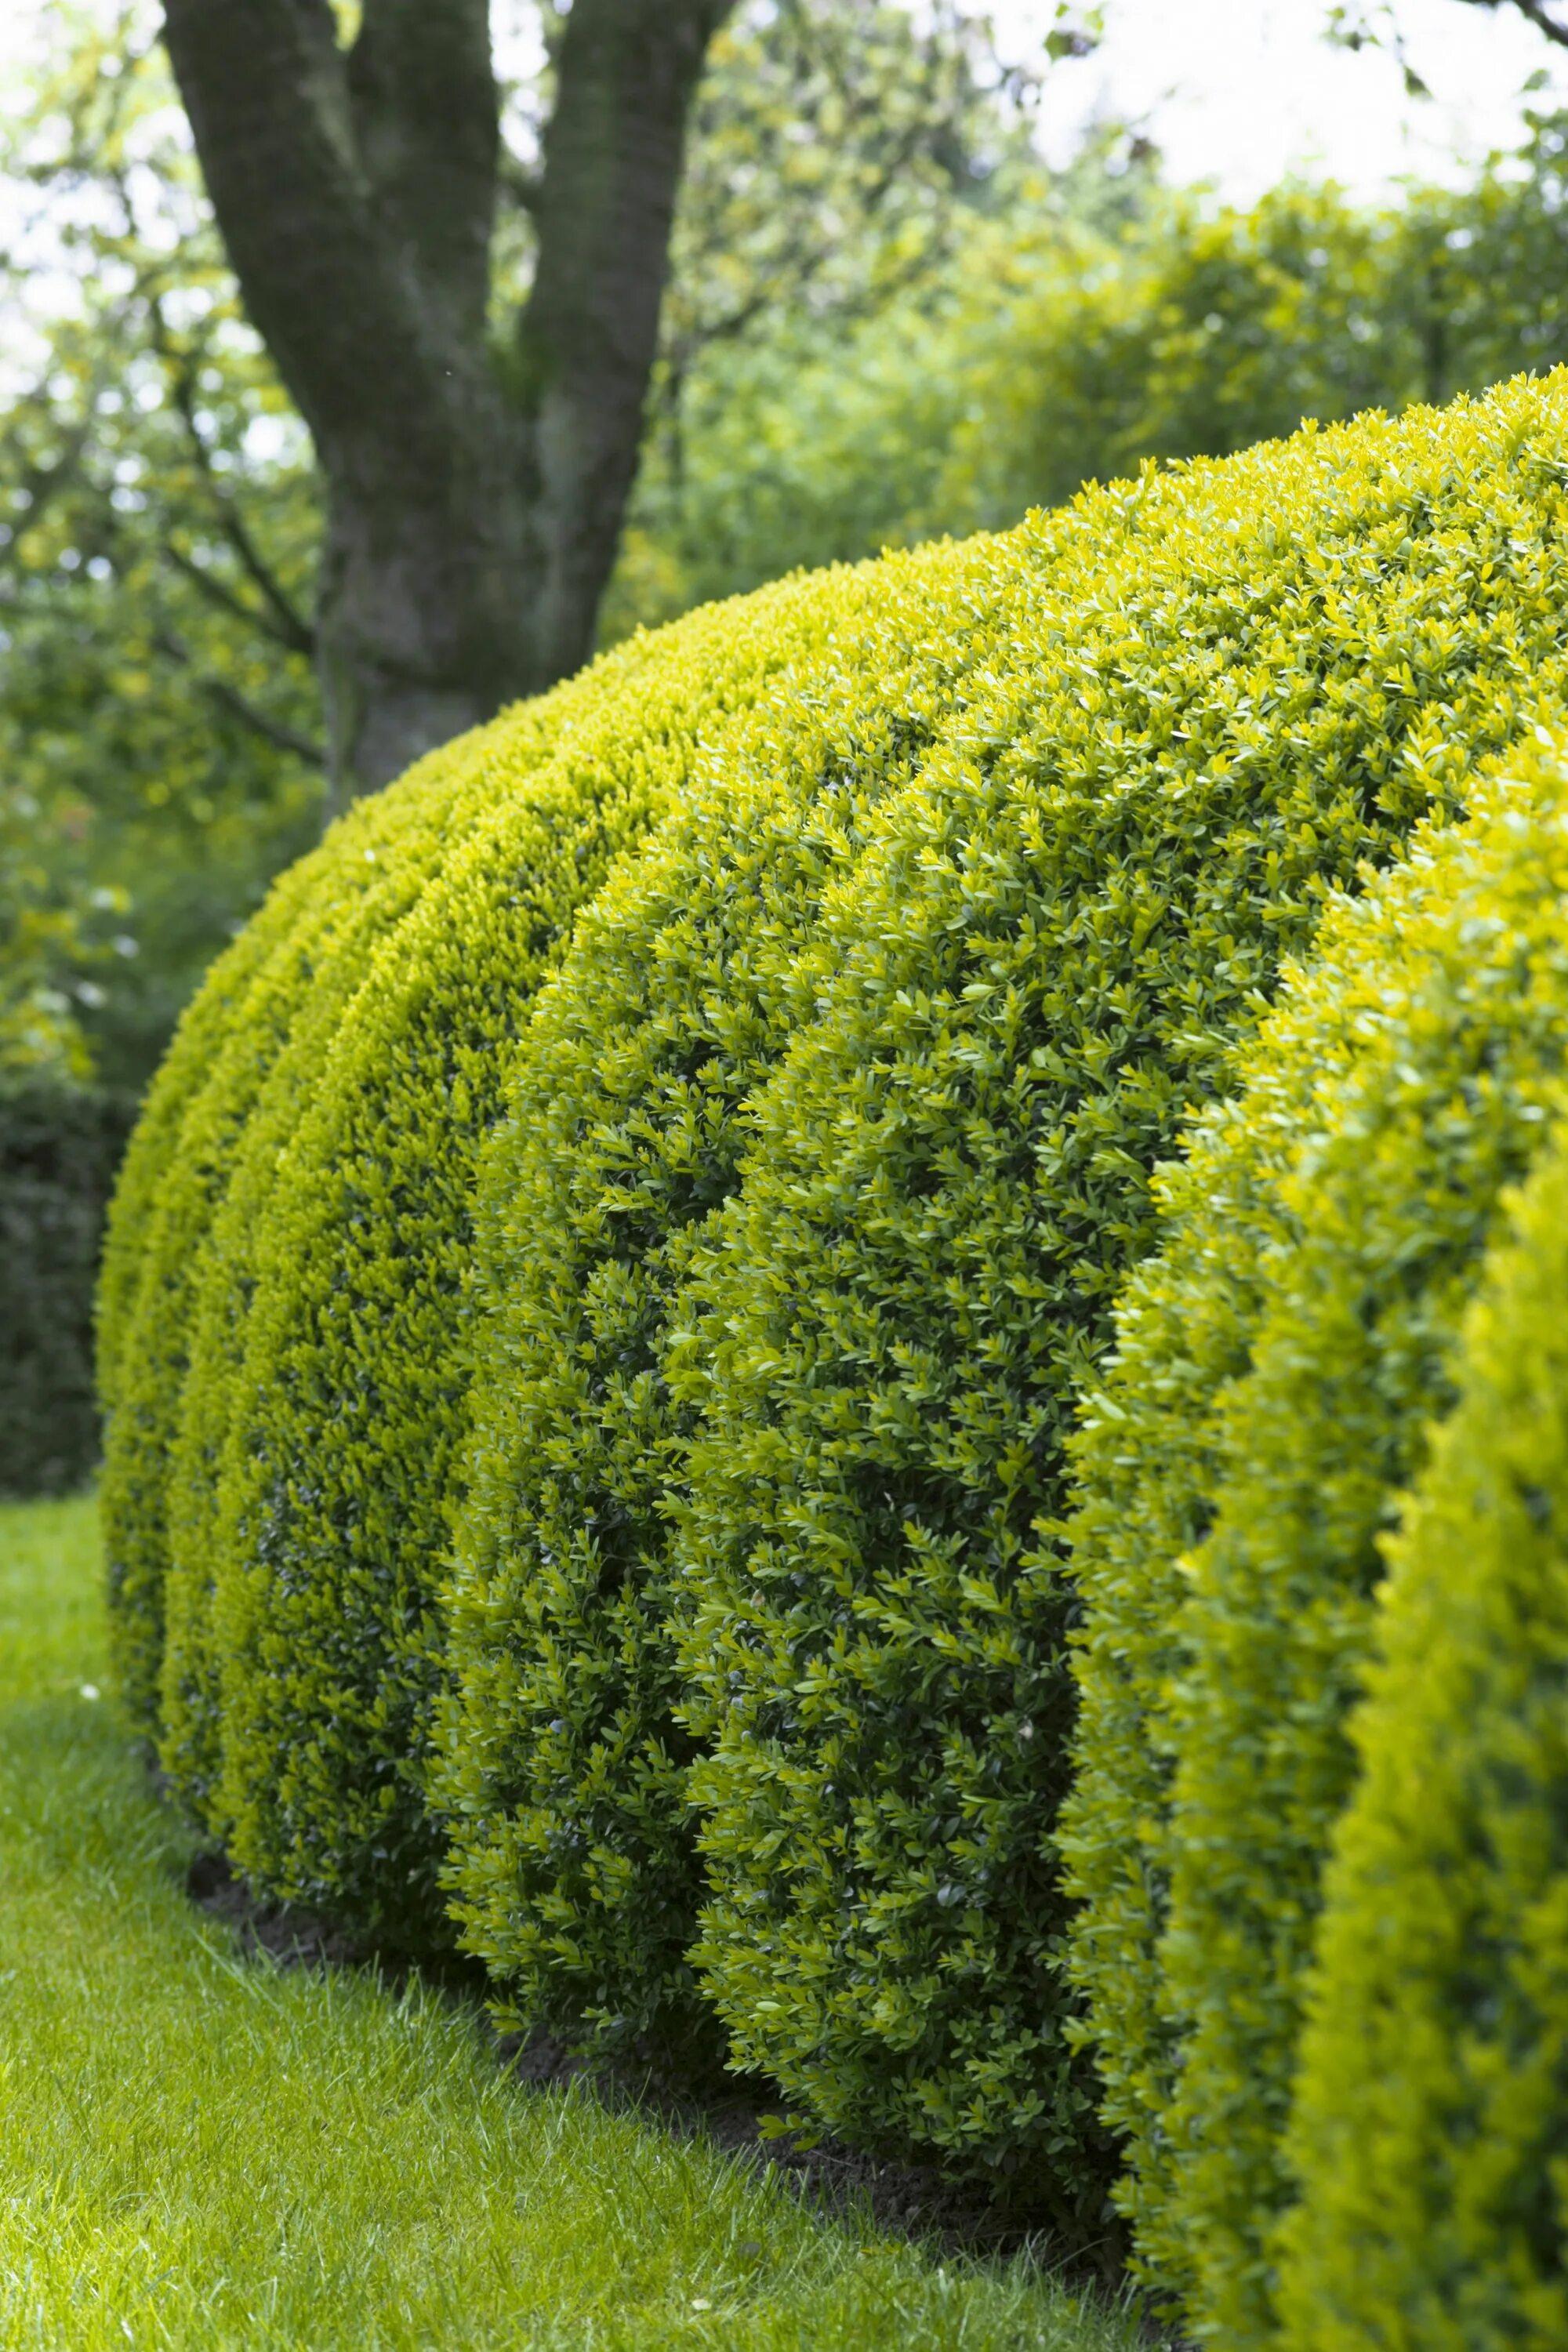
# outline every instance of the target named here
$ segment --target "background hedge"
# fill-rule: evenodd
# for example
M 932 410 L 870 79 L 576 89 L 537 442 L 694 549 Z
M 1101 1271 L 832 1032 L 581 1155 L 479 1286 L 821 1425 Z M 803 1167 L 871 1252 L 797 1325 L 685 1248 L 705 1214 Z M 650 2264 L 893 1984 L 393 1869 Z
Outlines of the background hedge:
M 879 803 L 910 777 L 1012 640 L 1028 581 L 1083 524 L 1068 517 L 1032 536 L 889 559 L 835 583 L 817 656 L 726 740 L 713 777 L 617 875 L 584 917 L 561 975 L 543 994 L 525 1042 L 506 1120 L 482 1166 L 480 1272 L 489 1321 L 476 1395 L 470 1480 L 449 1604 L 454 1691 L 438 1785 L 452 1827 L 452 1882 L 467 1942 L 506 1986 L 510 2012 L 579 2040 L 689 2052 L 717 2038 L 686 1958 L 701 1885 L 685 1779 L 691 1740 L 679 1723 L 661 1490 L 679 1426 L 661 1370 L 667 1313 L 703 1228 L 732 1187 L 746 1137 L 745 1099 L 810 1006 L 826 942 L 818 932 L 822 900 L 854 866 Z
M 0 1347 L 0 1497 L 66 1494 L 84 1485 L 99 1465 L 100 1424 L 93 1377 L 93 1306 L 106 1203 L 135 1115 L 131 1098 L 96 1089 L 37 1082 L 0 1086 L 0 1284 L 4 1297 L 4 1340 Z
M 1202 2329 L 1235 2347 L 1273 2343 L 1277 2224 L 1292 2193 L 1282 2145 L 1326 1842 L 1353 1780 L 1344 1721 L 1366 1656 L 1382 1533 L 1401 1485 L 1421 1464 L 1429 1416 L 1448 1405 L 1453 1341 L 1506 1187 L 1531 1165 L 1568 1058 L 1568 808 L 1561 737 L 1548 735 L 1476 783 L 1469 823 L 1420 833 L 1408 861 L 1326 920 L 1316 962 L 1297 971 L 1244 1060 L 1238 1094 L 1200 1126 L 1163 1186 L 1164 1247 L 1134 1276 L 1118 1314 L 1118 1342 L 1074 1452 L 1082 1487 L 1070 1535 L 1085 1619 L 1078 1638 L 1082 1713 L 1064 1839 L 1083 1910 L 1072 1931 L 1074 1980 L 1086 1994 L 1110 2122 L 1129 2136 L 1131 2211 L 1145 2274 L 1179 2290 Z
M 1388 1552 L 1369 1696 L 1352 1727 L 1363 1778 L 1334 1837 L 1289 2147 L 1302 2200 L 1288 2232 L 1281 2340 L 1295 2352 L 1357 2352 L 1372 2343 L 1418 2346 L 1428 2352 L 1548 2352 L 1568 2340 L 1568 2200 L 1563 2083 L 1568 2018 L 1568 1159 L 1560 1145 L 1518 1202 L 1510 1234 L 1466 1324 L 1456 1407 Z

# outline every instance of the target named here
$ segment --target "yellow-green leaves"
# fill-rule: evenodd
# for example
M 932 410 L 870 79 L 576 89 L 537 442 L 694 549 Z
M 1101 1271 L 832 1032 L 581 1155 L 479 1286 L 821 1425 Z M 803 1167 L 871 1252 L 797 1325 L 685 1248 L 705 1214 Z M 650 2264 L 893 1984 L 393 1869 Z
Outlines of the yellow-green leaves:
M 1063 1654 L 1075 1601 L 1059 1570 L 1074 1392 L 1097 1371 L 1118 1286 L 1158 1234 L 1149 1183 L 1193 1105 L 1223 1090 L 1287 952 L 1309 945 L 1328 891 L 1395 855 L 1421 810 L 1457 802 L 1477 752 L 1516 734 L 1521 687 L 1563 677 L 1555 477 L 1530 453 L 1560 394 L 1519 386 L 1479 407 L 1359 425 L 1089 496 L 1078 509 L 1089 527 L 1020 587 L 1011 644 L 877 821 L 871 844 L 823 916 L 836 955 L 810 1020 L 751 1104 L 740 1188 L 699 1248 L 667 1373 L 694 1420 L 687 1455 L 670 1465 L 686 1721 L 710 1751 L 693 1767 L 710 1887 L 695 1958 L 741 2063 L 773 2075 L 807 2112 L 858 2140 L 930 2147 L 1052 2207 L 1062 2229 L 1095 2230 L 1111 2165 L 1060 1963 L 1068 1916 L 1052 1829 L 1068 1779 L 1073 1695 Z
M 1428 1417 L 1449 1403 L 1452 1340 L 1506 1186 L 1531 1165 L 1568 1060 L 1568 807 L 1561 739 L 1531 740 L 1473 781 L 1469 822 L 1420 832 L 1407 862 L 1325 920 L 1317 961 L 1297 970 L 1241 1063 L 1238 1091 L 1198 1126 L 1159 1191 L 1164 1244 L 1132 1277 L 1118 1307 L 1115 1353 L 1084 1396 L 1071 1541 L 1084 1621 L 1078 1637 L 1081 1717 L 1063 1842 L 1081 1912 L 1072 1928 L 1071 1977 L 1086 1999 L 1108 2122 L 1129 2139 L 1130 2176 L 1122 2192 L 1146 2274 L 1180 2293 L 1202 2326 L 1235 2347 L 1272 2344 L 1276 2224 L 1291 2194 L 1282 2144 L 1325 1847 L 1352 1777 L 1344 1722 L 1367 1653 L 1382 1534 L 1400 1485 L 1421 1462 Z
M 732 1189 L 749 1134 L 746 1100 L 805 1017 L 832 952 L 821 909 L 861 853 L 880 805 L 918 771 L 933 740 L 961 718 L 986 666 L 1004 657 L 1047 535 L 901 557 L 798 591 L 804 629 L 790 669 L 717 742 L 708 775 L 587 910 L 526 1034 L 504 1126 L 481 1165 L 479 1260 L 484 1330 L 466 1507 L 449 1606 L 453 1691 L 437 1785 L 453 1826 L 450 1881 L 468 1946 L 482 1955 L 523 2019 L 624 2047 L 654 2033 L 661 2047 L 714 2037 L 687 1958 L 701 1888 L 685 1776 L 692 1741 L 679 1721 L 663 1495 L 680 1430 L 664 1369 L 667 1313 L 710 1220 Z
M 1454 1362 L 1459 1400 L 1392 1541 L 1366 1703 L 1352 1726 L 1362 1780 L 1334 1836 L 1287 2151 L 1300 2199 L 1285 2233 L 1280 2340 L 1294 2352 L 1358 2352 L 1371 2341 L 1403 2342 L 1433 2352 L 1552 2352 L 1568 2337 L 1568 2286 L 1563 2280 L 1563 2051 L 1568 2011 L 1568 1163 L 1560 1146 L 1525 1190 Z
M 440 1844 L 419 1787 L 436 1660 L 434 1605 L 446 1554 L 448 1487 L 467 1410 L 472 1175 L 537 989 L 577 916 L 626 852 L 718 752 L 726 727 L 822 635 L 845 588 L 821 580 L 786 583 L 739 613 L 715 609 L 623 649 L 580 679 L 470 739 L 479 780 L 417 866 L 419 887 L 315 976 L 247 1121 L 192 1299 L 190 1357 L 174 1429 L 169 1518 L 169 1630 L 163 1667 L 161 1755 L 176 1784 L 253 1877 L 405 1947 L 443 1943 L 450 1929 L 433 1879 Z
M 1278 2150 L 1317 1870 L 1347 1773 L 1342 1720 L 1364 1648 L 1375 1537 L 1442 1374 L 1499 1190 L 1530 1158 L 1565 1010 L 1554 749 L 1514 763 L 1563 705 L 1565 386 L 1522 383 L 1090 492 L 997 539 L 805 578 L 636 642 L 584 677 L 439 757 L 287 881 L 183 1030 L 132 1158 L 105 1291 L 123 1645 L 145 1703 L 172 1558 L 162 1753 L 184 1796 L 261 1883 L 410 1945 L 448 1933 L 438 1890 L 520 2023 L 683 2058 L 727 2035 L 731 2063 L 773 2078 L 794 2109 L 871 2146 L 930 2153 L 1097 2240 L 1130 2134 L 1145 2261 L 1242 2339 L 1266 2319 Z M 1084 1777 L 1066 1853 L 1086 1918 L 1065 1971 L 1074 1895 L 1062 1878 L 1077 1688 L 1068 1662 L 1076 1612 L 1094 1612 L 1084 1655 Z

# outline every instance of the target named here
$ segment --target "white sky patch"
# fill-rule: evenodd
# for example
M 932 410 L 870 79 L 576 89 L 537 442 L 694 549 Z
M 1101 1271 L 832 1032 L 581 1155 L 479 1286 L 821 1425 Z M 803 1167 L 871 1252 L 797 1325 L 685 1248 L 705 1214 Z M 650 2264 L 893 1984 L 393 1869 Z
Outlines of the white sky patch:
M 1376 198 L 1408 176 L 1456 180 L 1468 175 L 1488 152 L 1519 142 L 1529 76 L 1544 69 L 1552 88 L 1533 102 L 1568 101 L 1568 50 L 1557 49 L 1508 5 L 1488 10 L 1459 0 L 1393 0 L 1411 61 L 1434 91 L 1429 101 L 1409 98 L 1392 55 L 1336 51 L 1321 38 L 1329 0 L 1103 0 L 1107 38 L 1096 55 L 1052 69 L 1043 107 L 1042 142 L 1051 160 L 1065 160 L 1097 116 L 1132 120 L 1158 142 L 1173 180 L 1212 182 L 1227 199 L 1247 204 L 1289 172 L 1334 178 L 1356 196 Z M 52 37 L 49 0 L 0 0 L 0 100 Z M 1055 16 L 1054 0 L 988 0 L 1008 49 L 1035 58 Z M 531 49 L 528 0 L 494 0 L 498 45 L 513 62 Z M 16 192 L 0 189 L 0 237 L 14 232 Z
M 1173 181 L 1211 181 L 1228 200 L 1248 204 L 1289 173 L 1335 179 L 1357 197 L 1375 199 L 1408 177 L 1452 182 L 1468 176 L 1489 152 L 1519 143 L 1526 103 L 1568 102 L 1568 57 L 1508 5 L 1494 12 L 1457 0 L 1394 0 L 1409 61 L 1433 91 L 1428 100 L 1407 96 L 1398 64 L 1388 50 L 1343 51 L 1323 40 L 1328 0 L 1105 0 L 1106 37 L 1096 55 L 1058 67 L 1047 83 L 1043 113 L 1044 145 L 1054 161 L 1068 154 L 1095 113 L 1133 120 L 1157 141 Z M 1047 18 L 1037 0 L 997 0 L 995 19 L 1019 48 Z M 1547 71 L 1552 89 L 1526 100 L 1522 85 L 1538 70 Z

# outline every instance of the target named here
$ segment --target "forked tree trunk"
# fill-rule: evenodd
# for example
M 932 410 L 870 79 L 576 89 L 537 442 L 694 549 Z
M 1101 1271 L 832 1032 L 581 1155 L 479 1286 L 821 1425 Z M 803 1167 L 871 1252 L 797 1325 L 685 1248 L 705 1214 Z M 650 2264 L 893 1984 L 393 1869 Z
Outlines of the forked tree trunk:
M 247 309 L 312 434 L 327 486 L 328 517 L 319 597 L 318 640 L 334 802 L 380 787 L 424 751 L 578 667 L 588 655 L 636 468 L 689 111 L 709 42 L 732 0 L 575 0 L 566 21 L 535 204 L 539 257 L 521 317 L 507 327 L 493 320 L 489 257 L 501 151 L 486 0 L 366 0 L 353 47 L 341 50 L 330 0 L 166 0 L 165 36 L 210 194 Z

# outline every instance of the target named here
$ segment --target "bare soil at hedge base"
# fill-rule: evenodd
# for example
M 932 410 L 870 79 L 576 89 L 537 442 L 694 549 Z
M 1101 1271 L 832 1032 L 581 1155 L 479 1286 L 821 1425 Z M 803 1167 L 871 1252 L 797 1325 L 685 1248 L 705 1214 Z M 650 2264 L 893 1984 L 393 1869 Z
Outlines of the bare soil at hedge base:
M 701 2136 L 725 2152 L 771 2168 L 826 2219 L 858 2205 L 878 2225 L 952 2254 L 1036 2257 L 1042 2264 L 1116 2290 L 1121 2282 L 1125 2243 L 1107 2239 L 1101 2263 L 1059 2259 L 1046 2230 L 930 2168 L 875 2158 L 826 2136 L 806 2142 L 768 2126 L 779 2110 L 745 2094 L 730 2077 L 708 2084 L 677 2084 L 650 2052 L 639 2072 L 590 2065 L 552 2036 L 493 2035 L 498 2060 L 523 2084 L 543 2087 L 576 2083 L 611 2108 L 637 2107 L 688 2136 Z M 392 1983 L 409 1973 L 407 1966 L 353 1941 L 330 1923 L 302 1908 L 258 1897 L 220 1851 L 198 1852 L 186 1872 L 186 1892 L 196 1906 L 234 1930 L 243 1952 L 283 1967 L 326 1968 L 374 1967 Z M 480 2001 L 486 1979 L 478 1965 L 456 1959 L 438 1973 L 422 1969 L 456 2000 Z M 1184 2343 L 1151 2319 L 1147 2340 L 1163 2352 L 1189 2352 Z M 169 1794 L 156 1769 L 150 1775 L 161 1797 Z

